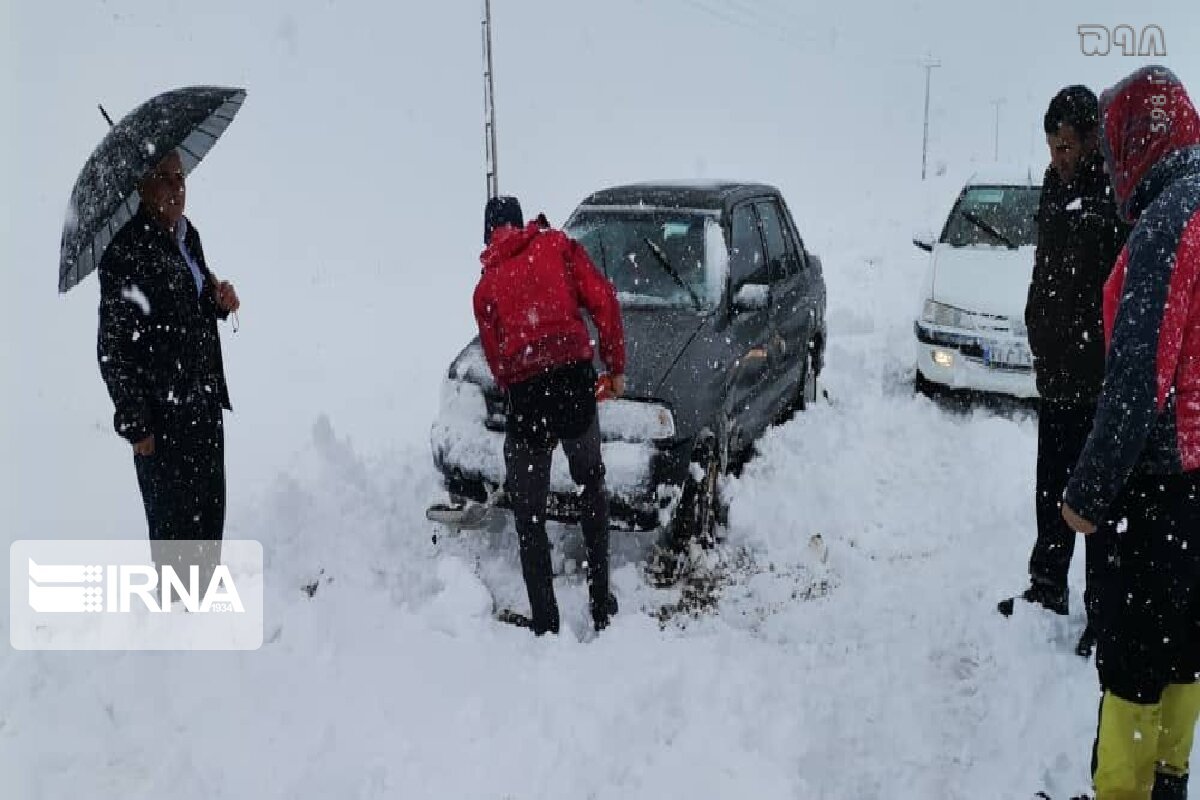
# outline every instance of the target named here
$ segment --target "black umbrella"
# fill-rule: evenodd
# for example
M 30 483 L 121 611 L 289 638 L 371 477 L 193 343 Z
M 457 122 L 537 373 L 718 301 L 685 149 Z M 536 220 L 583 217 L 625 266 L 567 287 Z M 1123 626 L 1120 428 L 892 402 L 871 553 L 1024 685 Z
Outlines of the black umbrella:
M 245 91 L 237 88 L 211 87 L 187 87 L 163 93 L 145 102 L 113 126 L 85 163 L 72 191 L 61 240 L 59 279 L 59 292 L 66 292 L 96 268 L 106 248 L 116 233 L 136 212 L 139 202 L 136 189 L 144 175 L 174 149 L 179 152 L 185 173 L 190 173 L 224 132 L 245 99 Z

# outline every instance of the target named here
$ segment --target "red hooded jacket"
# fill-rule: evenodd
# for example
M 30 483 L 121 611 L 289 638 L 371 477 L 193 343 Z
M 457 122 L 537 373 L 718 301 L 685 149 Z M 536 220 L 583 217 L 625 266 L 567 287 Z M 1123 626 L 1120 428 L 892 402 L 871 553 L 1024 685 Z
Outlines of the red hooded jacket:
M 599 334 L 601 357 L 610 374 L 624 374 L 625 362 L 624 334 L 619 306 L 613 286 L 598 272 L 583 247 L 559 230 L 543 228 L 533 221 L 523 229 L 508 226 L 496 228 L 489 245 L 480 256 L 484 271 L 474 293 L 474 311 L 485 356 L 498 385 L 503 389 L 551 369 L 580 361 L 590 361 L 593 356 L 591 336 L 580 312 L 586 309 Z
M 1104 310 L 1105 335 L 1108 347 L 1105 380 L 1092 432 L 1066 491 L 1066 502 L 1087 519 L 1099 522 L 1135 469 L 1160 475 L 1200 470 L 1200 118 L 1180 81 L 1165 67 L 1147 67 L 1137 71 L 1102 95 L 1103 146 L 1119 209 L 1135 226 L 1105 287 Z

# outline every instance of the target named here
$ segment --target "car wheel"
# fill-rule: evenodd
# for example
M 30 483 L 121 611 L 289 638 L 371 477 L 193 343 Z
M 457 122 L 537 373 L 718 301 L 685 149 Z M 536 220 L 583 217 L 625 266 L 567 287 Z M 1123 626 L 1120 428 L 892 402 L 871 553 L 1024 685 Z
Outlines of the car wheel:
M 805 358 L 802 381 L 796 388 L 794 398 L 787 409 L 785 419 L 796 413 L 804 411 L 816 403 L 819 394 L 818 381 L 818 374 L 815 369 L 811 352 Z
M 803 383 L 799 390 L 799 400 L 798 409 L 802 411 L 810 407 L 816 403 L 819 391 L 818 384 L 818 374 L 815 369 L 811 352 L 806 356 Z
M 674 549 L 682 549 L 694 541 L 705 547 L 711 547 L 716 541 L 716 529 L 721 513 L 718 491 L 719 479 L 722 473 L 721 455 L 714 439 L 710 438 L 698 446 L 691 462 L 688 475 L 682 488 L 682 493 L 669 526 L 670 542 Z

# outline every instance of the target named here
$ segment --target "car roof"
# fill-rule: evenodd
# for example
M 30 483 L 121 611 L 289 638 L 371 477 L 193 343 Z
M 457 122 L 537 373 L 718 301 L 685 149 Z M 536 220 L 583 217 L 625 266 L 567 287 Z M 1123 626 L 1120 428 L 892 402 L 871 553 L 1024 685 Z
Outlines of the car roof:
M 1009 164 L 1007 165 L 992 165 L 981 168 L 974 172 L 967 182 L 967 186 L 1020 186 L 1041 187 L 1044 168 L 1036 168 L 1031 165 L 1021 165 Z
M 725 210 L 743 199 L 765 195 L 778 195 L 780 190 L 770 185 L 747 182 L 721 181 L 690 181 L 683 180 L 637 183 L 611 187 L 594 192 L 583 200 L 579 210 L 589 206 L 625 207 L 632 206 L 708 210 Z

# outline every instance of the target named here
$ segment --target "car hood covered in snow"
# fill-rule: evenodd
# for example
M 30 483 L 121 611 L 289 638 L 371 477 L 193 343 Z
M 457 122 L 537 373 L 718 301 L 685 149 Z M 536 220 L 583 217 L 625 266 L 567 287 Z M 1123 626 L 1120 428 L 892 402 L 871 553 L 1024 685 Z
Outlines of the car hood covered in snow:
M 939 243 L 934 250 L 932 262 L 933 279 L 931 299 L 968 311 L 1023 320 L 1028 290 L 1032 277 L 1035 247 L 1027 246 L 1015 250 L 1002 247 L 975 246 L 971 247 L 952 247 Z

